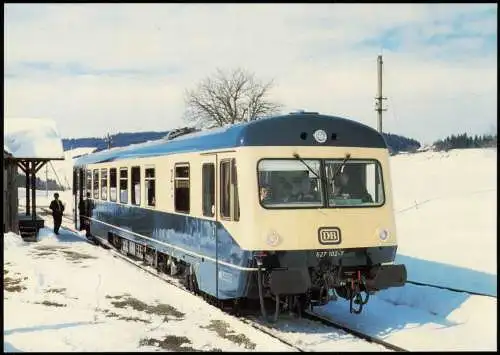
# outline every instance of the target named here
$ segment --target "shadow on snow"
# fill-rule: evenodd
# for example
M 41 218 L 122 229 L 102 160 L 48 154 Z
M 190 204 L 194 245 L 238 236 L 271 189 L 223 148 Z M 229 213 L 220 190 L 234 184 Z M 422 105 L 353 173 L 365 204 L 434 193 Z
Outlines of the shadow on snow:
M 484 293 L 496 297 L 497 295 L 497 275 L 491 274 L 462 267 L 438 262 L 425 260 L 409 256 L 397 254 L 395 262 L 406 265 L 408 273 L 408 280 L 465 290 L 475 292 Z
M 405 286 L 384 290 L 370 297 L 368 304 L 364 306 L 363 312 L 359 315 L 349 314 L 349 302 L 342 299 L 322 307 L 315 308 L 315 312 L 329 317 L 347 326 L 369 334 L 373 336 L 384 337 L 403 329 L 416 328 L 431 323 L 438 328 L 453 327 L 461 323 L 446 318 L 467 301 L 471 295 L 466 293 L 409 284 Z M 497 276 L 461 267 L 402 255 L 397 255 L 396 263 L 406 265 L 408 272 L 408 279 L 412 281 L 424 282 L 437 285 L 490 294 L 496 297 L 496 288 Z
M 4 336 L 10 335 L 14 333 L 25 333 L 41 331 L 50 330 L 57 330 L 67 328 L 75 327 L 85 325 L 96 324 L 96 322 L 86 321 L 84 322 L 73 322 L 57 324 L 47 325 L 34 326 L 30 327 L 20 328 L 8 330 L 4 330 Z

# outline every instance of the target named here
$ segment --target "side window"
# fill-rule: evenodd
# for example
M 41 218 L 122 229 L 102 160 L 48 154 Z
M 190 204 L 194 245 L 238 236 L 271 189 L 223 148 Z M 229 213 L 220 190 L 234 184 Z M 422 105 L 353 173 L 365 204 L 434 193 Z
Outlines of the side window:
M 103 200 L 107 200 L 107 189 L 108 189 L 107 185 L 107 181 L 108 177 L 107 175 L 108 169 L 104 168 L 106 169 L 101 169 L 101 199 Z
M 86 170 L 86 193 L 87 193 L 91 193 L 92 189 L 92 174 L 91 170 Z M 86 196 L 86 194 L 85 193 L 85 198 Z
M 239 220 L 240 213 L 239 208 L 239 201 L 237 185 L 237 177 L 236 160 L 234 159 L 222 160 L 220 164 L 220 183 L 221 188 L 220 192 L 221 196 L 220 211 L 221 217 L 225 219 L 231 219 L 235 221 Z
M 120 168 L 120 203 L 128 203 L 128 169 L 126 168 Z
M 93 172 L 93 197 L 94 199 L 98 199 L 99 197 L 99 171 L 98 169 L 94 169 Z
M 230 212 L 230 207 L 231 203 L 230 198 L 230 160 L 224 160 L 226 161 L 221 161 L 220 166 L 220 211 L 221 217 L 226 218 L 226 219 L 231 217 Z
M 110 201 L 115 202 L 117 201 L 117 173 L 116 168 L 111 168 L 110 171 Z
M 140 167 L 135 166 L 137 167 L 132 167 L 131 172 L 131 203 L 134 205 L 139 205 L 141 204 L 140 183 Z
M 202 167 L 202 203 L 203 215 L 209 217 L 213 217 L 215 212 L 214 205 L 215 207 L 215 167 L 213 163 L 205 163 Z
M 190 188 L 189 169 L 189 165 L 185 164 L 175 164 L 174 191 L 175 212 L 190 213 Z
M 152 206 L 153 208 L 156 204 L 155 191 L 155 169 L 153 168 L 146 168 L 145 171 L 145 192 L 147 200 L 147 206 Z
M 237 170 L 236 159 L 232 159 L 231 162 L 231 185 L 233 201 L 232 207 L 233 215 L 233 220 L 235 221 L 239 221 L 240 214 L 239 195 L 238 191 L 237 174 Z

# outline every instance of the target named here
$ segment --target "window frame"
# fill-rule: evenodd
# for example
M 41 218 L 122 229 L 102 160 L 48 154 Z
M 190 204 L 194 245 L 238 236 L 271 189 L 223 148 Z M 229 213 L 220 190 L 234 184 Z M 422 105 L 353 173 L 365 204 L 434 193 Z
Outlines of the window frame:
M 118 199 L 119 203 L 124 204 L 129 204 L 129 187 L 130 185 L 128 179 L 129 181 L 129 168 L 127 167 L 120 167 L 118 171 L 119 171 L 119 184 L 118 193 L 119 197 Z M 126 181 L 127 189 L 126 187 L 127 195 L 127 199 L 124 203 L 122 200 L 122 194 L 121 181 L 124 180 Z M 121 173 L 123 171 L 125 171 L 127 176 L 124 178 L 122 178 Z
M 219 215 L 221 220 L 230 221 L 239 221 L 240 216 L 239 193 L 237 183 L 237 168 L 236 159 L 235 157 L 221 159 L 219 163 Z M 224 192 L 225 194 L 224 184 L 223 165 L 228 163 L 229 167 L 229 215 L 223 215 L 223 209 L 225 206 L 224 200 Z
M 267 157 L 258 159 L 255 166 L 256 170 L 257 199 L 261 207 L 268 210 L 283 210 L 322 209 L 333 209 L 366 208 L 381 208 L 387 203 L 387 195 L 384 177 L 383 164 L 378 159 L 372 158 L 350 158 L 347 163 L 355 161 L 372 161 L 379 165 L 380 171 L 380 176 L 384 197 L 383 204 L 361 205 L 341 205 L 329 206 L 327 201 L 328 195 L 327 185 L 325 187 L 326 174 L 325 161 L 337 160 L 341 161 L 345 158 L 340 156 L 336 158 L 303 157 L 300 158 L 303 160 L 320 160 L 320 177 L 322 192 L 322 197 L 323 201 L 322 206 L 286 206 L 280 207 L 263 205 L 260 196 L 259 165 L 262 160 L 283 160 L 298 161 L 300 164 L 300 160 L 294 158 L 280 157 L 282 158 Z
M 109 169 L 107 168 L 101 168 L 100 171 L 100 196 L 101 200 L 107 201 L 108 199 L 108 175 Z M 103 188 L 105 188 L 105 197 L 103 197 Z M 106 182 L 105 186 L 103 186 L 103 182 L 105 178 Z M 105 172 L 105 176 L 103 178 L 103 172 Z
M 113 167 L 109 169 L 109 201 L 113 202 L 117 202 L 118 198 L 117 199 L 118 193 L 118 179 L 119 181 L 118 171 L 116 167 Z M 112 186 L 112 180 L 111 175 L 112 177 L 112 171 L 114 171 L 115 177 L 115 187 L 114 185 L 115 191 L 115 195 L 114 199 L 113 199 L 111 191 Z
M 85 180 L 85 190 L 84 188 L 85 197 L 86 199 L 86 194 L 90 192 L 90 195 L 93 196 L 92 193 L 93 184 L 92 181 L 93 177 L 92 173 L 92 169 L 85 169 L 85 175 L 86 173 Z
M 141 188 L 141 170 L 142 170 L 140 165 L 135 165 L 137 166 L 131 166 L 130 169 L 130 204 L 133 206 L 141 206 L 142 197 Z M 138 179 L 134 185 L 134 171 L 138 171 Z M 137 199 L 136 193 L 135 186 L 139 184 L 139 195 Z
M 99 168 L 96 168 L 92 170 L 92 184 L 93 182 L 92 189 L 93 193 L 92 195 L 95 200 L 99 199 L 100 193 L 100 179 Z M 97 188 L 96 185 L 96 181 L 97 183 Z M 96 177 L 97 175 L 97 179 Z
M 372 158 L 350 158 L 346 163 L 346 167 L 352 162 L 366 162 L 365 168 L 368 163 L 374 163 L 379 170 L 379 174 L 375 175 L 376 179 L 378 175 L 380 179 L 380 184 L 382 188 L 383 199 L 381 203 L 377 203 L 358 205 L 330 205 L 329 196 L 329 191 L 325 190 L 325 209 L 350 208 L 378 208 L 384 206 L 386 202 L 387 198 L 385 183 L 383 176 L 383 167 L 379 160 Z M 345 158 L 340 157 L 338 158 L 334 158 L 322 159 L 323 170 L 325 174 L 325 180 L 326 178 L 326 161 L 337 161 L 341 162 Z M 371 196 L 375 200 L 376 196 Z
M 212 205 L 210 206 L 216 207 L 216 166 L 215 162 L 204 162 L 202 165 L 202 200 L 201 198 L 202 204 L 202 215 L 205 217 L 214 218 L 216 213 L 216 209 L 211 207 L 207 214 L 205 208 L 205 198 L 207 194 L 205 188 L 208 186 L 205 182 L 205 172 L 204 168 L 207 166 L 212 168 L 213 175 L 212 179 L 212 183 L 210 184 L 214 191 L 208 191 L 211 192 L 211 199 Z
M 176 163 L 174 164 L 173 175 L 174 199 L 173 197 L 174 207 L 174 211 L 177 213 L 187 214 L 189 215 L 190 214 L 191 206 L 191 187 L 190 180 L 191 176 L 190 171 L 190 164 L 187 162 L 179 162 L 181 163 Z M 179 181 L 177 180 L 184 181 L 188 181 L 188 201 L 189 207 L 187 211 L 177 209 L 177 203 L 176 205 L 177 199 L 177 190 L 176 181 Z M 188 169 L 188 177 L 178 177 L 176 176 L 177 168 L 179 168 L 180 167 L 187 167 Z
M 156 169 L 154 165 L 149 165 L 144 167 L 144 179 L 145 201 L 145 206 L 151 208 L 156 208 L 157 203 L 156 194 Z M 148 187 L 148 182 L 153 180 L 154 184 L 154 192 L 153 196 L 154 200 L 154 204 L 149 204 Z M 147 171 L 149 170 L 153 170 L 153 177 L 148 177 L 147 175 Z

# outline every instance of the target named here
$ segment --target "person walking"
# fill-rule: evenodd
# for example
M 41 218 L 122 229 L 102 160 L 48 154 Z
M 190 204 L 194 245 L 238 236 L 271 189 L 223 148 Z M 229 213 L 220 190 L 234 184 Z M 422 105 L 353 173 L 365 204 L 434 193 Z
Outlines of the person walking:
M 53 220 L 54 224 L 54 233 L 58 235 L 60 226 L 61 226 L 63 213 L 64 211 L 64 205 L 59 199 L 59 195 L 58 193 L 54 193 L 54 200 L 52 200 L 49 207 L 52 211 Z

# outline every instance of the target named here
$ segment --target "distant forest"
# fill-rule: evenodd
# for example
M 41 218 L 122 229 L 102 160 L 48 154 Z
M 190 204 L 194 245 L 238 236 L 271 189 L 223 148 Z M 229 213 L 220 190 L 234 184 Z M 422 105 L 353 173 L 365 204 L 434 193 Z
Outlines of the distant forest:
M 36 189 L 39 190 L 44 190 L 48 188 L 48 190 L 59 191 L 64 191 L 68 187 L 64 187 L 58 184 L 55 180 L 51 179 L 48 179 L 47 185 L 44 180 L 41 180 L 38 176 L 36 179 Z M 25 187 L 26 179 L 26 177 L 24 173 L 18 173 L 16 180 L 17 187 Z
M 111 136 L 111 147 L 118 147 L 127 146 L 132 144 L 136 144 L 152 140 L 157 140 L 162 138 L 167 135 L 168 131 L 164 131 L 162 132 L 147 132 L 125 133 L 120 133 Z M 388 133 L 383 133 L 384 137 L 388 146 L 392 154 L 402 151 L 414 151 L 422 145 L 418 141 L 400 135 Z M 64 150 L 69 150 L 82 147 L 96 147 L 98 151 L 107 149 L 107 145 L 106 138 L 95 138 L 89 138 L 63 139 L 63 146 Z
M 127 145 L 142 143 L 151 140 L 157 140 L 162 138 L 167 135 L 168 131 L 158 132 L 151 131 L 149 132 L 120 133 L 111 136 L 111 147 L 116 147 L 129 146 Z M 63 139 L 63 148 L 65 151 L 77 148 L 86 147 L 97 147 L 96 151 L 107 149 L 108 145 L 105 137 L 99 138 L 93 137 L 91 138 L 79 138 Z
M 446 151 L 452 149 L 477 148 L 497 147 L 497 134 L 493 135 L 486 135 L 478 136 L 480 135 L 469 136 L 465 133 L 462 134 L 454 135 L 449 136 L 444 139 L 436 141 L 433 145 L 435 150 L 442 151 Z
M 395 154 L 402 151 L 409 152 L 413 152 L 420 148 L 421 144 L 417 140 L 405 137 L 400 135 L 388 133 L 383 133 L 386 143 L 389 147 L 391 154 Z

